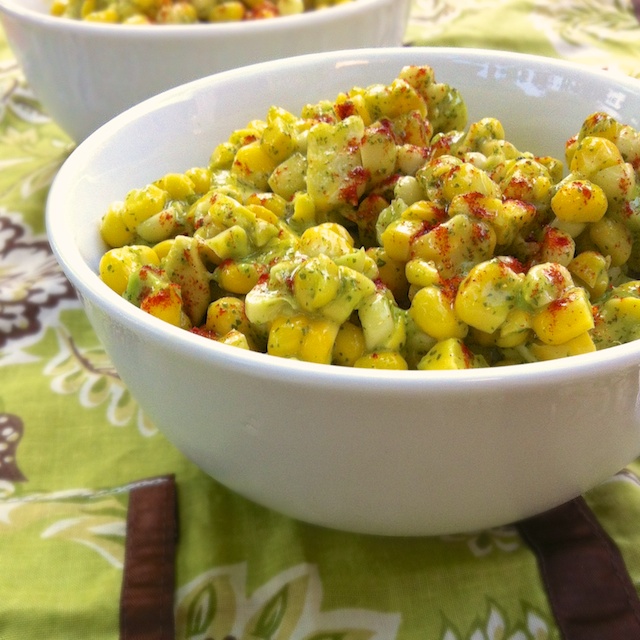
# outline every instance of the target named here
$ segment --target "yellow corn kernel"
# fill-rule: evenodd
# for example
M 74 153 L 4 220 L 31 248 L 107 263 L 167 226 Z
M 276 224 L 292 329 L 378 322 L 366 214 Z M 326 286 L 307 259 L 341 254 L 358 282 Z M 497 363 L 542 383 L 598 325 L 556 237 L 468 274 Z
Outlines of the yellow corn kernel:
M 627 297 L 623 298 L 613 298 L 607 302 L 607 309 L 610 313 L 615 310 L 619 316 L 623 316 L 626 319 L 632 319 L 637 322 L 640 321 L 640 299 L 632 297 Z
M 427 223 L 431 225 L 437 224 L 446 220 L 447 215 L 442 207 L 428 200 L 420 200 L 410 204 L 402 214 L 402 218 L 409 220 L 419 220 Z
M 63 16 L 67 10 L 69 4 L 69 0 L 54 0 L 51 5 L 50 10 L 51 15 L 58 17 Z
M 590 180 L 599 172 L 613 166 L 624 162 L 620 152 L 614 143 L 607 139 L 601 137 L 587 136 L 578 142 L 572 157 L 569 167 L 570 172 Z
M 212 172 L 207 167 L 194 167 L 187 170 L 184 175 L 190 180 L 196 193 L 201 194 L 207 193 L 211 187 Z
M 615 142 L 620 132 L 622 126 L 611 116 L 604 112 L 595 112 L 586 118 L 581 127 L 578 138 L 582 139 L 588 136 L 595 136 L 608 139 Z
M 533 309 L 541 308 L 562 296 L 566 290 L 573 286 L 573 281 L 570 273 L 567 268 L 559 264 L 550 262 L 533 265 L 529 270 L 524 278 L 521 291 L 523 300 Z
M 532 318 L 530 313 L 521 309 L 515 308 L 510 311 L 505 321 L 499 328 L 495 337 L 495 345 L 502 348 L 512 348 L 525 343 L 529 339 L 531 332 L 531 322 Z
M 119 22 L 119 16 L 117 10 L 113 7 L 109 7 L 105 9 L 98 11 L 93 11 L 86 14 L 83 18 L 84 20 L 89 22 L 110 23 L 114 23 L 114 24 Z
M 151 24 L 151 20 L 146 16 L 142 14 L 133 14 L 122 19 L 122 24 L 127 25 L 147 25 Z
M 215 278 L 221 288 L 228 292 L 236 294 L 246 294 L 253 288 L 258 281 L 264 270 L 257 264 L 249 262 L 245 263 L 226 260 L 219 265 L 214 272 Z
M 162 241 L 154 245 L 153 249 L 156 254 L 161 261 L 167 256 L 172 247 L 174 243 L 174 239 L 170 238 Z
M 167 192 L 156 185 L 151 184 L 141 189 L 135 189 L 128 192 L 125 198 L 124 203 L 125 209 L 122 215 L 125 225 L 134 230 L 140 223 L 163 210 L 167 202 Z
M 394 297 L 397 301 L 405 300 L 408 294 L 409 284 L 406 275 L 405 262 L 394 260 L 390 258 L 382 247 L 372 247 L 366 250 L 366 255 L 370 256 L 375 262 L 377 269 L 377 275 L 367 274 L 372 279 L 379 280 L 393 293 Z
M 243 20 L 245 15 L 245 8 L 242 2 L 238 1 L 227 1 L 216 5 L 211 10 L 208 16 L 208 20 L 211 22 L 230 22 Z
M 564 295 L 535 313 L 532 319 L 532 328 L 539 339 L 546 344 L 555 345 L 563 344 L 585 332 L 591 330 L 594 326 L 594 322 L 591 305 L 586 291 L 580 287 L 572 287 Z
M 350 322 L 345 322 L 340 327 L 336 336 L 333 348 L 333 364 L 352 367 L 354 366 L 356 361 L 364 355 L 365 349 L 365 340 L 362 328 Z
M 450 338 L 464 338 L 468 331 L 468 326 L 459 319 L 454 309 L 454 294 L 436 286 L 427 286 L 418 290 L 413 297 L 409 313 L 416 324 L 422 331 L 438 340 L 444 340 Z
M 260 144 L 260 149 L 278 164 L 279 164 L 289 157 L 297 148 L 297 143 L 294 137 L 291 125 L 282 117 L 277 116 L 268 119 L 267 125 L 262 133 Z
M 182 326 L 183 311 L 182 304 L 182 298 L 179 285 L 170 282 L 168 285 L 161 288 L 144 297 L 140 303 L 140 308 L 144 311 L 168 323 L 178 327 Z
M 405 273 L 409 283 L 418 287 L 423 287 L 440 284 L 441 280 L 440 275 L 435 265 L 432 261 L 428 261 L 421 259 L 414 259 L 407 262 L 405 268 Z
M 417 366 L 418 370 L 456 370 L 474 368 L 475 364 L 475 360 L 474 356 L 466 346 L 462 340 L 454 338 L 450 338 L 445 340 L 437 342 L 419 362 Z
M 389 257 L 394 260 L 402 262 L 407 262 L 411 256 L 413 239 L 425 230 L 425 224 L 422 220 L 401 218 L 390 223 L 386 228 L 381 235 L 381 243 Z
M 548 205 L 552 195 L 552 184 L 551 179 L 545 166 L 530 158 L 518 158 L 507 164 L 508 168 L 501 180 L 502 195 L 506 198 L 523 201 L 544 207 Z
M 279 163 L 265 152 L 257 140 L 242 147 L 237 151 L 232 165 L 231 172 L 234 176 L 246 181 L 262 191 L 268 190 L 268 178 Z
M 492 333 L 503 324 L 514 307 L 524 279 L 510 267 L 507 261 L 499 259 L 493 259 L 474 266 L 460 284 L 455 298 L 454 309 L 461 321 L 487 333 Z
M 567 267 L 571 274 L 585 285 L 592 299 L 597 299 L 605 292 L 609 284 L 609 274 L 608 272 L 609 262 L 601 253 L 594 251 L 583 251 L 572 260 Z
M 81 7 L 80 14 L 83 20 L 88 14 L 97 10 L 97 5 L 96 0 L 83 0 L 81 3 Z
M 164 24 L 191 24 L 199 21 L 195 7 L 186 0 L 183 1 L 177 0 L 169 4 L 163 4 L 160 8 L 155 17 L 157 23 Z
M 321 308 L 336 298 L 340 285 L 340 274 L 338 266 L 330 258 L 322 253 L 305 261 L 295 271 L 293 281 L 293 294 L 301 308 L 307 311 L 315 311 Z
M 258 205 L 267 209 L 275 215 L 278 219 L 282 219 L 285 217 L 287 210 L 287 203 L 285 199 L 274 193 L 268 192 L 263 193 L 252 193 L 247 199 L 245 203 L 247 206 L 252 205 Z
M 247 350 L 251 350 L 251 347 L 246 335 L 239 331 L 235 330 L 231 330 L 226 334 L 218 338 L 218 342 L 231 346 Z
M 206 245 L 209 249 L 213 250 L 220 260 L 235 259 L 239 259 L 248 255 L 251 250 L 248 234 L 240 225 L 233 225 L 206 241 Z
M 278 216 L 269 209 L 261 204 L 253 203 L 247 203 L 245 206 L 255 215 L 257 219 L 263 220 L 268 223 L 273 225 L 277 225 L 279 221 Z
M 322 254 L 332 258 L 336 258 L 351 253 L 354 247 L 354 243 L 353 239 L 349 233 L 343 226 L 336 223 L 326 222 L 314 226 L 304 231 L 300 237 L 299 250 L 304 254 L 310 256 L 316 256 Z
M 390 85 L 377 84 L 367 87 L 364 92 L 365 104 L 374 121 L 384 117 L 394 119 L 405 113 L 416 111 L 424 117 L 427 113 L 427 105 L 422 97 L 405 79 L 395 78 Z
M 433 261 L 443 277 L 447 278 L 456 275 L 467 268 L 469 264 L 478 263 L 490 259 L 493 254 L 497 242 L 495 232 L 491 226 L 483 221 L 475 220 L 464 214 L 458 214 L 415 239 L 412 244 L 412 257 Z
M 396 169 L 396 161 L 397 153 L 395 140 L 392 131 L 387 127 L 382 127 L 374 125 L 366 130 L 360 146 L 360 153 L 363 168 L 367 171 L 373 184 L 377 184 L 392 175 Z
M 488 174 L 482 170 L 469 163 L 463 163 L 460 165 L 453 167 L 443 182 L 442 187 L 442 194 L 445 199 L 450 201 L 457 195 L 468 193 L 479 193 L 486 196 L 493 197 L 500 197 L 501 194 L 500 189 L 496 183 L 492 181 Z
M 559 219 L 567 222 L 592 223 L 599 221 L 604 215 L 609 205 L 604 191 L 597 185 L 587 180 L 576 180 L 567 181 L 561 184 L 551 200 L 551 207 L 554 213 Z
M 554 359 L 567 357 L 597 351 L 594 342 L 589 332 L 585 332 L 570 340 L 559 345 L 553 345 L 535 342 L 529 345 L 529 350 L 539 362 Z
M 300 193 L 294 195 L 293 204 L 293 212 L 291 218 L 291 222 L 305 227 L 315 224 L 316 218 L 316 209 L 314 201 L 309 194 L 300 192 Z
M 320 319 L 311 319 L 303 315 L 298 315 L 291 317 L 281 317 L 274 320 L 270 328 L 267 347 L 267 352 L 272 355 L 295 358 L 309 362 L 324 364 L 331 364 L 334 343 L 339 329 L 338 325 L 332 322 Z
M 211 155 L 209 168 L 212 170 L 223 169 L 230 169 L 232 165 L 237 149 L 237 146 L 233 143 L 228 141 L 219 144 L 215 147 Z
M 155 185 L 167 192 L 168 198 L 179 200 L 187 198 L 195 194 L 194 183 L 186 174 L 174 173 L 168 173 L 154 183 Z
M 282 357 L 297 358 L 303 342 L 307 325 L 306 317 L 302 316 L 286 317 L 283 316 L 275 319 L 272 323 L 270 328 L 267 347 L 267 352 L 271 355 Z
M 156 253 L 149 247 L 142 245 L 135 245 L 111 249 L 102 256 L 99 265 L 99 276 L 113 290 L 120 295 L 124 293 L 131 275 L 145 265 L 159 266 L 160 261 Z
M 394 351 L 382 351 L 375 352 L 362 356 L 356 360 L 353 366 L 356 368 L 360 368 L 386 370 L 408 370 L 408 364 L 401 354 Z
M 553 226 L 546 226 L 543 231 L 543 236 L 540 248 L 540 255 L 539 259 L 541 262 L 554 263 L 567 267 L 575 255 L 575 242 L 572 236 L 564 230 Z
M 305 8 L 303 0 L 277 0 L 277 6 L 279 15 L 293 15 L 298 14 L 304 12 Z
M 335 341 L 339 328 L 338 324 L 329 320 L 319 319 L 310 319 L 308 322 L 308 328 L 302 345 L 299 352 L 299 358 L 306 362 L 312 362 L 322 364 L 331 364 L 332 360 Z
M 103 239 L 110 247 L 121 247 L 125 245 L 133 243 L 135 239 L 135 233 L 134 229 L 128 227 L 124 219 L 125 206 L 123 202 L 114 202 L 108 208 L 101 221 L 100 232 Z
M 610 257 L 611 266 L 622 266 L 628 261 L 631 255 L 633 246 L 633 238 L 630 232 L 625 225 L 621 222 L 605 217 L 590 226 L 589 231 L 589 236 L 591 240 L 602 254 Z
M 234 329 L 248 336 L 251 332 L 251 325 L 245 313 L 244 303 L 241 299 L 230 296 L 225 296 L 213 301 L 207 309 L 205 325 L 208 330 L 215 332 L 218 336 L 222 336 L 226 335 Z

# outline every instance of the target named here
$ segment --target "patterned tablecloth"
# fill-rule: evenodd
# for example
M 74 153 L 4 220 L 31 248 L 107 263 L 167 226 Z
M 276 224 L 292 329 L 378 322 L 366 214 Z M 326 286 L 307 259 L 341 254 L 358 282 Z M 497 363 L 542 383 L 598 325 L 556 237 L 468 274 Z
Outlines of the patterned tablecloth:
M 391 539 L 342 533 L 300 523 L 255 505 L 225 489 L 186 460 L 143 415 L 106 356 L 72 290 L 56 264 L 46 241 L 43 214 L 48 185 L 73 146 L 39 106 L 2 39 L 0 50 L 0 556 L 0 640 L 142 639 L 222 640 L 227 637 L 268 640 L 515 640 L 640 638 L 640 467 L 636 462 L 583 497 L 531 521 L 484 531 L 431 538 Z M 406 43 L 498 48 L 565 58 L 640 76 L 640 26 L 632 0 L 415 0 Z

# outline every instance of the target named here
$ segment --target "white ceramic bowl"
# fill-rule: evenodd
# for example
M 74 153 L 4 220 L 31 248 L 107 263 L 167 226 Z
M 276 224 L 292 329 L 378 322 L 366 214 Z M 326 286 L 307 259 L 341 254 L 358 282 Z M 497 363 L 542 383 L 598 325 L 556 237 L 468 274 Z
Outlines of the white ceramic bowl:
M 79 146 L 61 169 L 50 192 L 47 209 L 48 231 L 55 255 L 82 298 L 91 321 L 120 374 L 149 416 L 188 457 L 225 485 L 262 504 L 305 521 L 352 531 L 399 535 L 444 534 L 509 523 L 563 503 L 606 479 L 640 454 L 640 342 L 555 361 L 497 368 L 438 372 L 361 370 L 303 363 L 224 346 L 163 323 L 139 310 L 106 287 L 95 274 L 104 247 L 98 235 L 99 220 L 108 203 L 168 172 L 206 164 L 213 146 L 275 104 L 297 112 L 304 103 L 332 97 L 352 86 L 391 81 L 406 63 L 433 65 L 438 80 L 459 87 L 469 107 L 471 122 L 489 114 L 499 118 L 518 147 L 563 157 L 563 142 L 578 130 L 585 115 L 604 109 L 624 122 L 640 128 L 640 83 L 549 59 L 489 51 L 399 48 L 338 52 L 267 63 L 206 78 L 158 96 L 114 119 Z
M 49 15 L 49 0 L 0 0 L 0 15 L 8 41 L 34 92 L 51 116 L 73 139 L 80 141 L 101 125 L 125 109 L 162 91 L 198 78 L 229 69 L 282 57 L 349 48 L 401 45 L 408 17 L 410 0 L 359 0 L 325 10 L 278 18 L 238 23 L 147 26 L 130 26 L 92 23 L 58 18 Z

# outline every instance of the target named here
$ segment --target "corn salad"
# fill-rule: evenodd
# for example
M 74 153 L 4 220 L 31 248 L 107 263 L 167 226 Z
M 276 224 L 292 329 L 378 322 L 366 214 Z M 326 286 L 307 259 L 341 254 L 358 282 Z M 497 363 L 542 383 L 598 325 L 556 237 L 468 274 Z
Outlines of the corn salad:
M 182 24 L 231 22 L 262 19 L 298 14 L 308 11 L 320 10 L 355 0 L 52 0 L 50 12 L 55 16 L 87 21 L 136 25 L 145 24 Z
M 352 88 L 333 99 L 306 105 L 298 116 L 274 105 L 262 120 L 253 120 L 214 149 L 208 166 L 168 174 L 112 203 L 102 218 L 100 233 L 109 248 L 100 262 L 100 276 L 109 287 L 145 311 L 169 323 L 222 343 L 286 358 L 341 366 L 386 369 L 458 369 L 529 363 L 586 353 L 640 338 L 640 194 L 640 133 L 603 112 L 589 115 L 578 132 L 566 142 L 566 161 L 519 150 L 506 138 L 502 124 L 491 116 L 468 124 L 465 103 L 457 88 L 437 82 L 430 66 L 406 66 L 391 83 Z

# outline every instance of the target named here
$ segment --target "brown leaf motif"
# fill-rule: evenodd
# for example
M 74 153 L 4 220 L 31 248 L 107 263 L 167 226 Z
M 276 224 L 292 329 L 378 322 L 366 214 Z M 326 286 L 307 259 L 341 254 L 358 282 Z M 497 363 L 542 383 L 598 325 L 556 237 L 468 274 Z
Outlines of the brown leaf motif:
M 15 415 L 4 413 L 0 413 L 0 480 L 4 480 L 14 482 L 27 480 L 18 467 L 17 462 L 17 448 L 23 434 L 23 424 L 21 419 Z
M 5 211 L 0 211 L 0 352 L 11 346 L 15 349 L 19 349 L 21 343 L 28 337 L 38 336 L 43 330 L 44 318 L 47 312 L 59 306 L 62 301 L 74 301 L 75 305 L 79 305 L 74 290 L 58 266 L 45 238 L 33 237 L 28 230 L 18 219 Z M 8 356 L 3 354 L 0 361 Z

